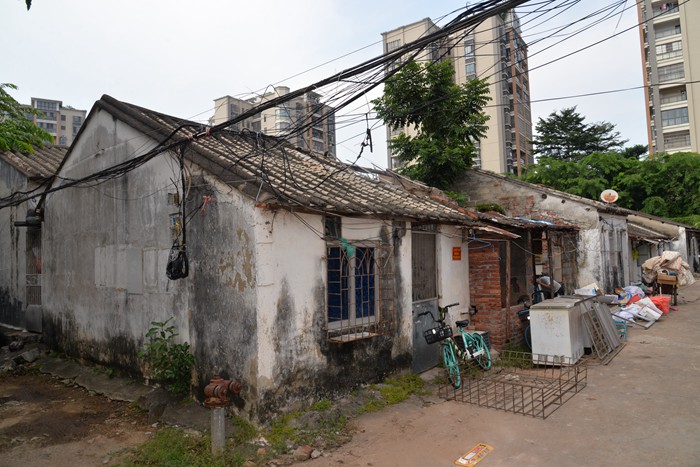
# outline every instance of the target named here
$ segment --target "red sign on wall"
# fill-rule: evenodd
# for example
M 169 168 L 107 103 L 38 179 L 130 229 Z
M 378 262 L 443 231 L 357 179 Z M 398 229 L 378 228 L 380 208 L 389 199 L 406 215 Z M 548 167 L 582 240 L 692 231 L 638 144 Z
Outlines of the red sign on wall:
M 461 254 L 462 252 L 461 247 L 453 247 L 452 252 L 452 260 L 455 261 L 461 261 Z

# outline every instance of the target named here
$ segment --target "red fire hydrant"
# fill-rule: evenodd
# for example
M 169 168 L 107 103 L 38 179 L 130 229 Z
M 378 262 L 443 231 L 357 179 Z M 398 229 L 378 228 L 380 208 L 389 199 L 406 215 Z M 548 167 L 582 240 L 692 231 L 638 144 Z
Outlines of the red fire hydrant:
M 225 422 L 224 409 L 230 402 L 230 394 L 235 393 L 240 393 L 242 386 L 240 381 L 236 380 L 225 380 L 217 374 L 204 389 L 204 394 L 206 398 L 204 402 L 205 406 L 212 409 L 211 428 L 212 450 L 212 455 L 218 455 L 222 454 L 225 448 Z

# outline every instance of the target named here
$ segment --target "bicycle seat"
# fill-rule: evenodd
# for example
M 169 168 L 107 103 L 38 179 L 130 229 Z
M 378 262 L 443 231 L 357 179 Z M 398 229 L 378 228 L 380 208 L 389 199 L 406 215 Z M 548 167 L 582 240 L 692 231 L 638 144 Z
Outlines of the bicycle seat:
M 470 320 L 466 319 L 468 320 L 459 320 L 455 321 L 456 326 L 461 328 L 462 327 L 466 327 L 469 325 L 470 321 Z

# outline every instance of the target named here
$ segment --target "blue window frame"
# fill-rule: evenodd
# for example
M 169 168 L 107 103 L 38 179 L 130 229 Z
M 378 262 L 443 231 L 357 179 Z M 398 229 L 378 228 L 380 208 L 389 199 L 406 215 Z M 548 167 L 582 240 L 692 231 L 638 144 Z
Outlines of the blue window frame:
M 376 282 L 377 284 L 375 257 L 375 248 L 363 246 L 332 246 L 328 247 L 327 257 L 328 323 L 340 325 L 355 326 L 376 322 Z

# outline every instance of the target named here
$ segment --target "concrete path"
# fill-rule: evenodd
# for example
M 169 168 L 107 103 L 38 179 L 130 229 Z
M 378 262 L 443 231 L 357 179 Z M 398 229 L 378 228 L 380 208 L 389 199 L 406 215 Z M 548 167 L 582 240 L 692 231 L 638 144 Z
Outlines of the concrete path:
M 495 449 L 479 463 L 479 467 L 512 466 L 638 466 L 642 465 L 693 466 L 700 465 L 700 336 L 700 282 L 680 290 L 678 309 L 647 330 L 637 327 L 628 331 L 628 345 L 607 365 L 589 366 L 586 388 L 544 420 L 450 401 L 435 400 L 427 406 L 416 400 L 393 406 L 380 412 L 362 416 L 354 422 L 359 431 L 350 443 L 313 461 L 305 462 L 305 466 L 448 466 L 479 443 L 489 444 Z

